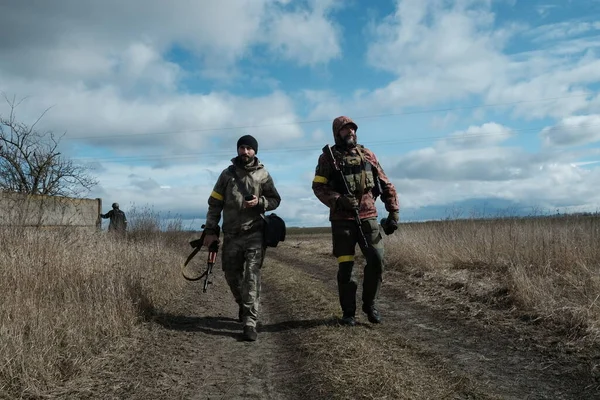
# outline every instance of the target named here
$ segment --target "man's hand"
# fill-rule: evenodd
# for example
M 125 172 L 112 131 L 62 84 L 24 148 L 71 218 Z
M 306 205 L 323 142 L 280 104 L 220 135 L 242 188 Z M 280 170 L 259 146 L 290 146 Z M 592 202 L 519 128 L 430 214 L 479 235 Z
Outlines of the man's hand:
M 206 236 L 205 234 L 204 243 L 203 241 L 204 246 L 208 247 L 214 242 L 219 240 L 218 236 L 214 234 L 207 234 Z
M 394 211 L 389 213 L 387 218 L 385 218 L 382 222 L 382 227 L 386 235 L 389 235 L 393 233 L 398 229 L 399 213 L 398 211 Z
M 244 201 L 243 204 L 243 208 L 251 208 L 256 206 L 257 205 L 258 205 L 259 200 L 256 196 L 252 195 L 253 196 L 247 196 Z
M 353 196 L 345 195 L 338 197 L 338 198 L 336 202 L 336 209 L 338 210 L 353 211 L 358 209 L 359 203 L 358 205 L 358 200 Z

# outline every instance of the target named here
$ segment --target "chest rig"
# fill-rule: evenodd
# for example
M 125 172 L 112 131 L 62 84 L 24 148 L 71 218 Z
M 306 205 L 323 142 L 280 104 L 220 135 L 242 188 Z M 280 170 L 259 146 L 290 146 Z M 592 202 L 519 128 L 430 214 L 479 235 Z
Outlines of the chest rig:
M 375 186 L 375 177 L 373 171 L 373 167 L 369 161 L 367 161 L 362 150 L 362 146 L 359 145 L 345 153 L 335 151 L 335 157 L 347 183 L 349 189 L 353 195 L 360 199 L 364 193 L 371 191 Z M 340 193 L 344 193 L 345 189 L 344 182 L 336 174 L 335 185 L 335 189 Z

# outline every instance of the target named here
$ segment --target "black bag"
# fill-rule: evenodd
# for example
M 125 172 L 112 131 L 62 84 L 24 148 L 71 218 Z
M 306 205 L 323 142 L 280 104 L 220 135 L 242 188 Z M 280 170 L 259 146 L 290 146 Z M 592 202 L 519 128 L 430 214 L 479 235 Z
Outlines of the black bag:
M 285 241 L 286 231 L 286 226 L 284 220 L 280 217 L 274 213 L 264 216 L 265 223 L 264 232 L 264 242 L 267 247 L 276 247 L 280 241 Z

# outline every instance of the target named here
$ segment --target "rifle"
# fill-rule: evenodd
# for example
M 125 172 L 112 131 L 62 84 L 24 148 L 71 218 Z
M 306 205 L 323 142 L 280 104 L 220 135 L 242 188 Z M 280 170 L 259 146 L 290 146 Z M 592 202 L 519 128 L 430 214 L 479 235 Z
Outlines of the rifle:
M 194 249 L 185 262 L 182 268 L 182 274 L 186 280 L 195 281 L 202 279 L 204 276 L 203 288 L 203 292 L 207 292 L 208 285 L 213 283 L 210 278 L 219 248 L 219 241 L 217 240 L 212 243 L 208 246 L 207 267 L 203 273 L 197 277 L 193 278 L 188 277 L 183 273 L 183 269 L 200 250 L 203 245 L 206 234 L 203 230 L 201 238 L 190 241 L 190 246 Z M 217 225 L 216 232 L 217 238 L 221 231 Z M 205 225 L 203 223 L 202 228 L 204 229 Z
M 322 149 L 323 153 L 328 157 L 331 164 L 335 170 L 340 176 L 343 183 L 346 194 L 352 196 L 350 189 L 345 177 L 344 173 L 338 165 L 336 161 L 330 146 L 327 144 Z M 359 238 L 362 242 L 365 249 L 370 249 L 370 246 L 365 236 L 363 231 L 362 226 L 359 215 L 359 210 L 354 208 L 354 220 L 357 226 L 359 234 Z

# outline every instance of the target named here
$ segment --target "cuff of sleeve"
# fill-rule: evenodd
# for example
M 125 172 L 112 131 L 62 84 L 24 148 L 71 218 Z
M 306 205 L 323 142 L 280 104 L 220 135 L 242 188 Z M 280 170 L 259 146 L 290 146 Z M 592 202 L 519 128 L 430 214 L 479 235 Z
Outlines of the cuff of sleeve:
M 209 227 L 205 227 L 204 230 L 204 232 L 208 235 L 212 235 L 216 234 L 216 229 L 214 228 Z
M 341 196 L 338 196 L 333 199 L 331 208 L 334 212 L 338 211 L 338 201 Z
M 268 204 L 267 200 L 264 196 L 260 196 L 262 197 L 259 197 L 258 206 L 261 211 L 264 212 L 266 211 L 267 205 Z

